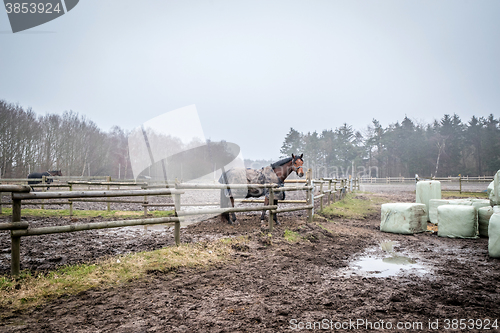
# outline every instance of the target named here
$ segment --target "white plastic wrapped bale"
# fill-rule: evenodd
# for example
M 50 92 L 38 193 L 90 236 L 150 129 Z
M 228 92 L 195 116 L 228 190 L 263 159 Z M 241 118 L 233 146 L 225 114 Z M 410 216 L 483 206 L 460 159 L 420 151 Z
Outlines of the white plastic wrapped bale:
M 442 205 L 446 205 L 450 204 L 450 200 L 442 199 L 430 199 L 429 202 L 429 221 L 435 224 L 439 223 L 438 222 L 437 208 Z
M 494 186 L 494 180 L 490 182 L 488 186 L 486 192 L 487 190 L 487 192 L 488 198 L 493 190 Z
M 448 200 L 450 204 L 455 205 L 472 205 L 472 201 L 469 199 L 463 198 L 465 199 L 450 199 Z
M 472 203 L 472 207 L 473 206 L 478 210 L 483 207 L 491 207 L 490 202 L 488 199 L 470 199 Z
M 488 235 L 489 233 L 488 248 L 489 256 L 495 258 L 500 258 L 500 213 L 495 212 L 491 217 L 489 222 Z
M 432 199 L 441 199 L 441 183 L 438 181 L 419 181 L 416 185 L 416 203 L 422 203 L 426 205 L 427 212 L 427 221 L 429 221 L 429 201 Z
M 417 203 L 388 203 L 386 204 L 382 204 L 381 209 L 381 221 L 380 230 L 386 232 L 405 234 L 411 234 L 423 232 L 427 229 L 427 210 L 425 204 Z
M 450 199 L 448 200 L 449 204 L 454 205 L 465 205 L 472 206 L 478 209 L 482 207 L 490 206 L 490 204 L 489 200 L 485 199 L 465 198 L 467 199 Z
M 484 237 L 488 237 L 488 230 L 490 217 L 493 215 L 493 208 L 490 206 L 486 207 L 482 207 L 478 209 L 478 225 L 479 235 Z
M 490 201 L 490 205 L 493 206 L 500 205 L 500 170 L 495 174 L 493 182 L 488 186 L 487 190 Z
M 477 238 L 478 231 L 477 212 L 476 208 L 472 206 L 458 205 L 444 205 L 438 207 L 438 219 L 439 223 L 438 232 L 438 236 L 454 238 Z
M 431 199 L 429 202 L 429 220 L 433 223 L 438 224 L 437 208 L 442 205 L 461 205 L 472 206 L 478 209 L 482 207 L 490 207 L 490 202 L 486 199 L 472 199 Z

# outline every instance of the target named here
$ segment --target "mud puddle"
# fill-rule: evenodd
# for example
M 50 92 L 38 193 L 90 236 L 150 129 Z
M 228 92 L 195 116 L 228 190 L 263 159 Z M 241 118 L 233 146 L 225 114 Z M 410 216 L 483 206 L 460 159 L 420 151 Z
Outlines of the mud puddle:
M 431 273 L 431 268 L 418 262 L 416 258 L 410 254 L 404 252 L 400 252 L 396 250 L 400 243 L 393 241 L 385 241 L 380 243 L 380 246 L 366 249 L 366 254 L 351 262 L 349 266 L 341 271 L 341 275 L 346 276 L 359 275 L 384 278 L 394 276 L 401 274 L 412 274 L 423 275 Z

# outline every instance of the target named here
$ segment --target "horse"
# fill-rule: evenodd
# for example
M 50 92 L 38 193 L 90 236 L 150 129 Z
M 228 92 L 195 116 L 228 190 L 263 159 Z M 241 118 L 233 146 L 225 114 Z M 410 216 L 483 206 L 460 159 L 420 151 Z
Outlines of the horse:
M 51 171 L 32 173 L 28 174 L 27 178 L 30 179 L 34 178 L 39 179 L 43 177 L 44 176 L 62 176 L 61 170 L 53 170 Z M 39 181 L 28 181 L 28 185 L 40 184 L 43 181 L 37 180 Z M 46 181 L 47 185 L 53 182 L 53 178 L 48 178 Z M 32 185 L 31 187 L 33 191 L 35 191 Z M 49 190 L 49 187 L 47 187 L 47 190 Z
M 292 154 L 292 156 L 281 160 L 259 170 L 249 168 L 245 169 L 241 168 L 235 168 L 222 173 L 219 182 L 225 184 L 277 184 L 281 187 L 284 186 L 284 181 L 294 170 L 299 177 L 303 177 L 304 173 L 303 168 L 303 153 L 299 156 Z M 226 208 L 231 206 L 234 207 L 234 197 L 240 198 L 259 197 L 265 195 L 264 206 L 269 205 L 269 190 L 265 188 L 230 189 L 221 189 L 221 199 L 220 208 Z M 231 224 L 236 223 L 236 216 L 234 212 L 229 217 L 229 213 L 221 213 L 221 221 Z M 278 200 L 285 200 L 285 191 L 275 193 L 273 205 L 277 205 Z M 266 210 L 262 210 L 261 225 L 264 226 L 266 214 Z M 274 220 L 277 226 L 280 224 L 277 219 L 277 214 L 274 214 Z

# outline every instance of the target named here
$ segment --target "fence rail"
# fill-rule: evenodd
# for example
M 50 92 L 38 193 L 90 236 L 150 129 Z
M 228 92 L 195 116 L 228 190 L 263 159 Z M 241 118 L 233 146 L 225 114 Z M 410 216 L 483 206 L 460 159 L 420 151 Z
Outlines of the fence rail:
M 428 179 L 429 180 L 436 180 L 444 182 L 489 182 L 493 181 L 493 176 L 450 176 L 448 177 L 419 177 L 420 180 Z M 417 178 L 413 177 L 378 177 L 380 178 L 372 177 L 361 177 L 359 181 L 363 184 L 374 183 L 394 183 L 415 182 Z
M 305 183 L 305 186 L 289 186 L 279 187 L 275 184 L 251 185 L 243 184 L 190 184 L 184 183 L 163 185 L 162 188 L 129 190 L 83 191 L 31 192 L 30 186 L 24 185 L 0 185 L 0 192 L 11 192 L 12 202 L 12 222 L 0 223 L 0 230 L 10 230 L 11 238 L 11 274 L 16 277 L 20 272 L 20 241 L 21 237 L 99 229 L 141 225 L 174 224 L 174 237 L 176 245 L 180 245 L 180 224 L 185 216 L 269 210 L 269 231 L 273 232 L 273 216 L 278 213 L 300 210 L 307 210 L 307 221 L 311 223 L 314 212 L 314 200 L 320 199 L 320 210 L 323 210 L 323 202 L 326 197 L 329 203 L 336 200 L 337 191 L 340 199 L 347 192 L 349 180 L 324 179 L 316 180 L 311 179 L 312 171 L 308 170 L 306 180 L 290 180 L 285 183 Z M 96 201 L 109 203 L 114 202 L 129 202 L 142 203 L 146 212 L 147 206 L 174 206 L 175 217 L 154 218 L 126 220 L 34 228 L 29 228 L 29 223 L 21 220 L 21 210 L 22 204 L 34 204 L 38 202 L 26 202 L 26 200 L 48 200 L 51 199 L 69 199 L 65 202 L 45 202 L 45 204 L 70 204 L 74 201 Z M 306 191 L 306 200 L 284 200 L 285 203 L 298 203 L 302 205 L 284 208 L 280 208 L 276 205 L 223 208 L 213 208 L 194 210 L 183 210 L 182 207 L 191 206 L 217 205 L 220 203 L 204 203 L 190 204 L 181 202 L 181 196 L 187 190 L 218 190 L 227 188 L 235 189 L 262 188 L 267 188 L 269 192 L 269 202 L 274 202 L 275 193 L 286 191 Z M 174 197 L 174 204 L 149 204 L 147 200 L 141 201 L 126 201 L 105 199 L 115 197 L 146 196 L 158 196 L 167 195 Z M 116 185 L 120 186 L 127 185 L 122 182 L 111 182 L 109 176 L 106 182 L 80 182 L 76 181 L 68 182 L 69 187 L 75 184 L 86 185 L 103 185 L 107 186 Z M 356 180 L 350 180 L 350 188 L 356 185 Z M 133 185 L 143 186 L 142 182 Z M 320 195 L 313 195 L 316 190 Z M 328 185 L 328 189 L 324 189 L 324 185 Z M 105 198 L 102 200 L 91 198 Z M 260 202 L 254 199 L 255 203 Z

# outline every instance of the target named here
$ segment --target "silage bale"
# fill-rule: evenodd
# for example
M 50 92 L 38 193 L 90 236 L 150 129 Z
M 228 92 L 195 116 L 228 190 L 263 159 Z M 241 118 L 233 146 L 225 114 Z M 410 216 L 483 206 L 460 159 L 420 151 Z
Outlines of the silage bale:
M 435 224 L 438 224 L 437 208 L 442 205 L 459 205 L 472 206 L 478 209 L 482 207 L 490 207 L 489 200 L 485 199 L 475 199 L 469 198 L 465 199 L 431 199 L 429 202 L 429 221 Z
M 500 258 L 500 213 L 495 212 L 491 217 L 489 222 L 488 233 L 489 234 L 488 247 L 489 256 L 495 258 Z
M 477 238 L 478 231 L 477 212 L 475 207 L 463 205 L 444 205 L 438 207 L 438 222 L 439 220 L 438 236 L 454 238 Z
M 488 186 L 486 191 L 487 191 L 488 198 L 490 198 L 492 194 L 492 192 L 494 188 L 494 180 L 490 182 Z
M 478 210 L 483 207 L 491 207 L 490 202 L 488 199 L 476 199 L 472 198 L 474 199 L 470 199 L 472 203 L 472 207 L 473 206 Z
M 472 205 L 472 201 L 469 199 L 465 198 L 463 199 L 449 199 L 449 204 L 456 205 L 467 205 L 471 206 Z
M 435 224 L 438 224 L 438 220 L 437 209 L 439 206 L 444 205 L 450 204 L 450 200 L 442 199 L 430 199 L 429 202 L 429 221 Z
M 426 205 L 427 215 L 427 221 L 429 221 L 429 201 L 432 199 L 441 199 L 441 183 L 438 181 L 419 181 L 416 185 L 416 203 L 422 203 Z
M 490 201 L 490 206 L 500 205 L 500 170 L 494 175 L 493 185 L 490 183 L 487 190 Z
M 382 204 L 381 209 L 381 221 L 380 230 L 386 232 L 405 234 L 410 234 L 419 233 L 427 230 L 427 210 L 425 204 L 419 203 L 388 203 L 386 204 Z
M 482 207 L 478 209 L 478 225 L 479 235 L 481 236 L 488 237 L 488 233 L 489 221 L 491 217 L 493 214 L 493 207 L 489 206 L 487 207 Z

